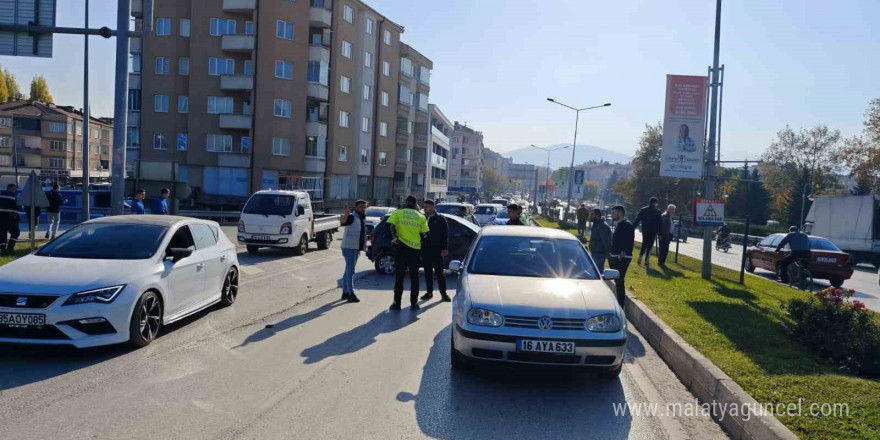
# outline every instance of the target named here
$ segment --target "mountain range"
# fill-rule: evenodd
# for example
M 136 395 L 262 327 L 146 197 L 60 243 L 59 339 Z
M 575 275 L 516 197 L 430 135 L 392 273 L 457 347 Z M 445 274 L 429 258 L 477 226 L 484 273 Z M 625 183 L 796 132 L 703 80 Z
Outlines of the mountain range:
M 602 160 L 611 163 L 629 163 L 632 158 L 628 155 L 603 148 L 589 145 L 578 145 L 576 150 L 574 164 L 578 165 L 592 160 L 597 161 Z M 547 162 L 547 152 L 534 148 L 528 148 L 506 153 L 501 153 L 502 156 L 512 158 L 514 163 L 529 163 L 541 166 L 545 166 Z M 571 148 L 550 153 L 550 164 L 551 168 L 556 169 L 570 166 L 571 162 Z M 570 144 L 557 144 L 544 147 L 550 149 L 560 148 L 572 145 Z

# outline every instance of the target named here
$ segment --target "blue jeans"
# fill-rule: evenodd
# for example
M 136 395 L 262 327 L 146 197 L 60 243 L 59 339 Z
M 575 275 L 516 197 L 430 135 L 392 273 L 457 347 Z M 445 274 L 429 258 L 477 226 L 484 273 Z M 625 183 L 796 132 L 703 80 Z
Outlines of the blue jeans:
M 360 250 L 354 249 L 349 249 L 343 248 L 342 253 L 345 260 L 345 269 L 343 277 L 343 293 L 354 293 L 353 279 L 356 265 Z
M 591 255 L 594 261 L 600 272 L 600 276 L 604 269 L 606 258 L 606 254 L 600 253 L 592 253 Z

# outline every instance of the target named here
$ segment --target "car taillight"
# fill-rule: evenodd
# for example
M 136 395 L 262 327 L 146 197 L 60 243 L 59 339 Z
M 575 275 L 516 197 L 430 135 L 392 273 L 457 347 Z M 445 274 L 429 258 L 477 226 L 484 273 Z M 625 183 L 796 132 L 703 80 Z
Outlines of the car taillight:
M 374 244 L 376 239 L 376 235 L 374 231 L 372 234 L 371 232 L 369 239 L 371 244 Z
M 241 232 L 245 232 L 245 225 L 243 221 L 241 219 L 238 223 L 238 231 Z

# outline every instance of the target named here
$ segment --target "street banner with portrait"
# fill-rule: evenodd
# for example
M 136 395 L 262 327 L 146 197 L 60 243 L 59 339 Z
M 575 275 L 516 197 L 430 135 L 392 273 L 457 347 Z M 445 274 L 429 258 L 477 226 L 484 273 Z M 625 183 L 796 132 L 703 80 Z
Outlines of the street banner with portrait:
M 667 75 L 667 83 L 665 113 L 663 128 L 663 146 L 661 155 L 660 176 L 695 179 L 702 179 L 705 144 L 705 128 L 706 114 L 705 103 L 707 88 L 707 77 L 701 76 Z

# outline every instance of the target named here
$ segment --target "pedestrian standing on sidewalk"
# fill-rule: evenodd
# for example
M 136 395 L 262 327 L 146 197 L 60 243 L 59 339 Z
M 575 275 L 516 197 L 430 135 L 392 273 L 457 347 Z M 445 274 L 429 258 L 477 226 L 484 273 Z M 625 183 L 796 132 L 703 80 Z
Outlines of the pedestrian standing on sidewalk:
M 132 200 L 131 206 L 132 214 L 139 215 L 145 215 L 145 207 L 144 202 L 146 195 L 145 190 L 139 188 L 136 192 Z
M 590 220 L 592 222 L 591 235 L 589 245 L 590 253 L 601 274 L 604 269 L 606 259 L 611 250 L 612 242 L 612 233 L 610 227 L 606 224 L 603 216 L 603 212 L 599 209 L 592 209 Z
M 154 200 L 152 204 L 151 210 L 151 214 L 156 215 L 168 215 L 168 198 L 170 194 L 170 190 L 167 188 L 163 188 L 160 193 L 160 197 Z
M 641 223 L 642 227 L 642 244 L 637 264 L 641 265 L 643 256 L 646 269 L 650 267 L 650 254 L 657 236 L 661 228 L 661 213 L 657 207 L 660 201 L 655 197 L 651 197 L 647 206 L 641 208 L 633 224 L 633 228 L 638 228 Z
M 665 270 L 667 267 L 665 263 L 669 252 L 669 247 L 673 237 L 673 219 L 677 210 L 676 204 L 669 204 L 665 212 L 661 216 L 661 226 L 659 236 L 659 248 L 658 265 Z
M 419 286 L 419 268 L 421 264 L 421 247 L 422 235 L 429 231 L 426 219 L 417 209 L 417 199 L 411 195 L 406 198 L 404 208 L 394 211 L 386 222 L 390 225 L 393 238 L 392 242 L 396 257 L 396 266 L 394 292 L 394 301 L 388 310 L 395 311 L 400 311 L 404 280 L 408 270 L 410 279 L 410 309 L 414 311 L 419 310 L 418 300 Z
M 578 208 L 576 212 L 577 224 L 577 233 L 578 237 L 583 237 L 586 231 L 586 227 L 588 219 L 589 219 L 590 213 L 585 203 L 582 202 Z
M 356 265 L 360 252 L 364 251 L 366 238 L 365 227 L 364 222 L 367 203 L 363 200 L 357 200 L 353 212 L 347 207 L 343 214 L 343 222 L 340 224 L 345 227 L 341 244 L 342 252 L 345 262 L 345 269 L 343 277 L 343 285 L 342 300 L 355 303 L 360 301 L 355 294 L 353 284 Z
M 451 300 L 447 293 L 444 269 L 444 260 L 448 255 L 448 225 L 446 219 L 435 211 L 435 201 L 426 199 L 423 203 L 423 210 L 427 219 L 428 231 L 422 242 L 422 259 L 424 270 L 426 286 L 426 294 L 421 297 L 422 300 L 429 300 L 433 298 L 433 280 L 436 276 L 439 291 L 443 302 L 450 302 Z
M 19 221 L 20 223 L 20 207 L 17 201 L 17 184 L 9 184 L 6 188 L 5 192 L 0 192 L 0 256 L 14 255 L 14 249 L 18 238 L 20 234 Z
M 49 203 L 48 212 L 48 227 L 45 236 L 48 239 L 54 239 L 56 236 L 60 226 L 61 218 L 60 209 L 65 201 L 60 193 L 60 185 L 55 183 L 51 191 L 47 193 L 47 198 Z
M 613 235 L 609 263 L 611 267 L 619 272 L 619 276 L 615 283 L 618 302 L 622 306 L 624 305 L 625 293 L 625 276 L 632 259 L 632 252 L 634 248 L 634 238 L 635 228 L 626 218 L 625 208 L 619 205 L 612 208 L 612 219 L 617 223 Z

